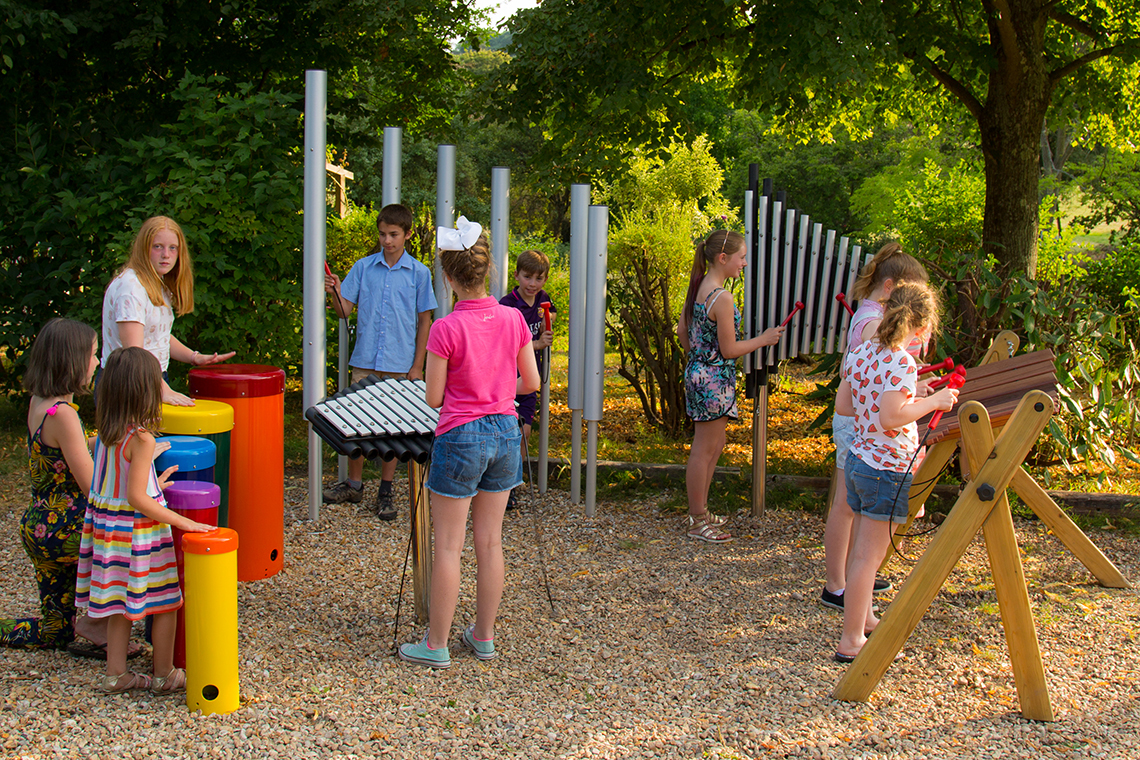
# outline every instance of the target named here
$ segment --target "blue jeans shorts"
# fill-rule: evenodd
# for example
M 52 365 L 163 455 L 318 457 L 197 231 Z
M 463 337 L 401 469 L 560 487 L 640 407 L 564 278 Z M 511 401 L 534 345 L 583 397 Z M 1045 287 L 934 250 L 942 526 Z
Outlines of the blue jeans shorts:
M 434 439 L 427 485 L 429 491 L 448 498 L 471 498 L 478 492 L 502 492 L 511 490 L 522 483 L 521 434 L 517 418 L 513 415 L 489 415 L 448 430 Z
M 833 435 L 833 441 L 836 451 L 836 467 L 842 471 L 845 467 L 848 454 L 855 435 L 855 416 L 834 414 L 832 423 Z
M 845 479 L 848 503 L 853 512 L 874 520 L 904 524 L 907 520 L 909 504 L 908 495 L 913 477 L 911 473 L 901 473 L 890 470 L 879 470 L 871 467 L 853 453 L 849 453 L 845 468 Z

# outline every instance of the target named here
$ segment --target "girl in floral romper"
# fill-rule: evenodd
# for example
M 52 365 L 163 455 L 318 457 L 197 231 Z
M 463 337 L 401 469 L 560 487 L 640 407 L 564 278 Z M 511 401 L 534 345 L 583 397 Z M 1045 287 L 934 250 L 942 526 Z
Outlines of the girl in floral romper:
M 693 267 L 685 303 L 677 328 L 678 337 L 687 354 L 684 382 L 687 410 L 694 423 L 694 436 L 686 471 L 688 502 L 688 537 L 718 544 L 732 539 L 722 528 L 728 517 L 714 515 L 708 511 L 708 494 L 717 462 L 723 450 L 728 419 L 736 419 L 736 359 L 759 348 L 777 343 L 784 332 L 783 326 L 770 328 L 756 338 L 738 340 L 740 314 L 731 295 L 724 288 L 725 280 L 740 276 L 746 263 L 746 250 L 743 236 L 736 232 L 717 230 L 696 246 Z

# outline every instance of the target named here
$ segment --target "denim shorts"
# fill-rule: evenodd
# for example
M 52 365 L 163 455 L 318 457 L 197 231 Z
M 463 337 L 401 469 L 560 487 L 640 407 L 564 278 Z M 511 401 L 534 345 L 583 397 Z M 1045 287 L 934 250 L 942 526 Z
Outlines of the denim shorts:
M 909 490 L 913 477 L 912 473 L 902 473 L 891 470 L 879 470 L 871 467 L 853 453 L 849 453 L 845 468 L 845 479 L 848 503 L 853 512 L 874 520 L 903 524 L 907 520 L 909 505 Z
M 521 434 L 517 418 L 513 415 L 489 415 L 453 428 L 434 438 L 427 489 L 441 496 L 452 498 L 471 498 L 478 492 L 502 492 L 511 490 L 522 483 Z
M 845 467 L 848 453 L 854 439 L 855 429 L 855 416 L 841 415 L 837 413 L 833 417 L 832 423 L 833 433 L 833 441 L 836 451 L 836 467 L 842 471 Z

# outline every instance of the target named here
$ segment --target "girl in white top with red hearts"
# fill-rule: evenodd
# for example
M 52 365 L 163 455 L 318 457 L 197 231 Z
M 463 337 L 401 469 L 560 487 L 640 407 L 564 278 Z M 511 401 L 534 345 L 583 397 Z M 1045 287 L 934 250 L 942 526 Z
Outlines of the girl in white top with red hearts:
M 934 411 L 950 411 L 958 396 L 957 388 L 945 388 L 921 399 L 917 394 L 917 364 L 906 348 L 914 339 L 925 340 L 936 330 L 938 322 L 938 295 L 925 283 L 901 283 L 892 290 L 874 338 L 859 345 L 846 356 L 841 375 L 851 385 L 855 416 L 855 435 L 844 467 L 849 505 L 853 514 L 851 547 L 847 558 L 843 633 L 834 657 L 839 662 L 851 662 L 879 622 L 871 606 L 875 573 L 883 560 L 895 527 L 906 522 L 913 462 L 919 446 L 916 420 Z

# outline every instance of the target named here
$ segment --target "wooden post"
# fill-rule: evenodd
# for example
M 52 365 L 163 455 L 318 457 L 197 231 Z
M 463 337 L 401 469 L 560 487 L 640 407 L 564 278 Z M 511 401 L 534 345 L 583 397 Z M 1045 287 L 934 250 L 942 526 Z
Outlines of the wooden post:
M 760 375 L 766 380 L 756 386 L 754 401 L 754 411 L 752 421 L 752 466 L 751 517 L 759 517 L 763 515 L 766 507 L 766 470 L 768 391 L 765 372 Z
M 426 625 L 429 621 L 430 595 L 432 568 L 432 533 L 428 492 L 426 486 L 429 465 L 421 465 L 409 460 L 408 467 L 409 491 L 412 538 L 413 588 L 414 606 L 417 623 Z
M 983 524 L 984 535 L 1016 687 L 1023 716 L 1032 720 L 1053 721 L 1054 715 L 1048 692 L 1040 650 L 1006 491 L 1002 489 L 994 507 Z M 993 447 L 993 432 L 988 424 L 975 426 L 971 435 L 962 435 L 963 451 L 969 462 L 971 471 L 979 471 Z M 1016 471 L 1023 472 L 1019 465 Z
M 354 179 L 354 174 L 341 166 L 326 162 L 326 171 L 333 175 L 333 179 L 336 190 L 333 204 L 334 210 L 342 219 L 348 215 L 348 206 L 346 188 L 346 181 Z
M 962 435 L 982 439 L 977 449 L 989 452 L 974 479 L 968 483 L 947 519 L 883 616 L 874 636 L 869 639 L 833 691 L 834 698 L 847 701 L 866 701 L 898 652 L 919 622 L 948 576 L 996 505 L 998 495 L 1002 493 L 1052 415 L 1052 400 L 1042 391 L 1032 391 L 1023 398 L 998 439 L 991 447 L 984 443 L 992 434 L 988 413 L 983 405 L 977 402 L 968 402 L 958 411 Z

